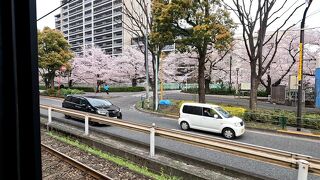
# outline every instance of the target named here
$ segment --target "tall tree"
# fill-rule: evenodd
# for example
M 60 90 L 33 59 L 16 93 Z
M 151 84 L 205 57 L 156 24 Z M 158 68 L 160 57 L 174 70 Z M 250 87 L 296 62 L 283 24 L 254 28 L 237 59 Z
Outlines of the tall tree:
M 45 27 L 42 31 L 38 31 L 38 53 L 39 69 L 39 73 L 42 77 L 45 83 L 46 88 L 49 88 L 50 85 L 53 90 L 54 86 L 54 80 L 56 73 L 63 65 L 69 67 L 70 67 L 69 60 L 73 57 L 73 53 L 70 50 L 70 46 L 66 40 L 61 32 L 57 30 L 51 29 L 49 27 Z
M 137 84 L 137 80 L 145 79 L 144 56 L 139 50 L 130 46 L 124 48 L 122 55 L 117 56 L 112 58 L 112 63 L 113 79 L 116 80 L 126 82 L 131 82 L 131 83 L 134 88 Z
M 110 80 L 110 77 L 112 77 L 112 68 L 110 65 L 112 59 L 111 56 L 106 54 L 101 48 L 97 47 L 86 47 L 83 51 L 83 55 L 78 54 L 73 60 L 72 63 L 72 70 L 71 79 L 72 79 L 74 83 L 83 83 L 92 84 L 94 87 L 97 82 L 98 79 L 106 81 L 106 80 Z
M 205 0 L 199 1 L 173 0 L 169 2 L 165 0 L 155 0 L 153 2 L 155 15 L 155 19 L 161 27 L 166 29 L 172 33 L 176 39 L 176 43 L 181 51 L 185 51 L 187 49 L 192 49 L 197 53 L 198 65 L 198 75 L 199 97 L 199 102 L 204 103 L 205 101 L 205 65 L 208 47 L 213 47 L 218 50 L 222 50 L 227 49 L 232 41 L 232 29 L 234 24 L 227 11 L 223 8 L 218 0 Z
M 132 37 L 132 41 L 136 44 L 145 55 L 146 60 L 146 54 L 151 53 L 152 63 L 153 72 L 154 78 L 156 73 L 159 69 L 159 61 L 162 49 L 168 44 L 172 44 L 173 37 L 170 31 L 162 26 L 159 26 L 158 22 L 155 21 L 155 14 L 159 12 L 154 12 L 153 4 L 150 3 L 151 2 L 153 3 L 155 0 L 152 1 L 148 0 L 136 0 L 132 1 L 123 1 L 123 13 L 125 17 L 123 18 L 122 22 L 124 25 L 124 29 L 126 29 Z M 155 88 L 155 80 L 150 81 L 152 86 L 153 92 L 153 103 L 157 95 Z M 148 48 L 148 53 L 145 53 L 145 44 Z M 156 104 L 154 103 L 154 109 L 156 108 Z M 146 36 L 148 40 L 146 45 Z
M 251 0 L 250 1 L 244 0 L 230 0 L 232 3 L 225 2 L 225 6 L 232 10 L 238 18 L 242 27 L 242 37 L 250 63 L 251 75 L 251 81 L 250 101 L 249 105 L 250 109 L 256 109 L 257 105 L 257 92 L 262 76 L 267 72 L 277 53 L 278 47 L 279 44 L 287 30 L 296 25 L 296 23 L 286 26 L 289 21 L 288 21 L 293 15 L 303 4 L 296 5 L 298 1 L 291 2 L 293 1 L 286 0 L 276 3 L 276 0 L 259 0 L 255 1 Z M 276 21 L 281 24 L 270 35 L 266 36 L 267 30 L 275 24 Z M 267 52 L 265 51 L 265 47 L 270 42 L 272 42 Z M 262 54 L 266 52 L 265 55 Z

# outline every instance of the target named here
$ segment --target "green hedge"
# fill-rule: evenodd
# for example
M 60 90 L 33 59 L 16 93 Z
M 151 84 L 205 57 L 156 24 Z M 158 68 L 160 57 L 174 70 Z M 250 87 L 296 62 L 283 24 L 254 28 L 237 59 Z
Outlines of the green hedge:
M 252 111 L 246 110 L 248 111 L 245 111 L 242 117 L 243 119 L 244 120 L 248 122 L 249 121 L 265 123 L 279 124 L 280 117 L 285 117 L 287 120 L 287 125 L 292 126 L 297 126 L 296 121 L 296 115 L 294 112 L 282 111 L 259 110 L 255 111 Z M 315 129 L 320 129 L 320 115 L 318 114 L 307 114 L 303 116 L 302 121 L 302 126 L 306 128 Z
M 74 86 L 76 87 L 70 87 L 72 88 L 66 87 L 66 88 L 70 89 L 74 89 L 81 90 L 85 92 L 95 92 L 95 88 L 91 87 L 84 87 L 78 86 L 80 87 Z M 46 89 L 44 85 L 39 85 L 39 90 L 46 90 Z M 55 90 L 58 90 L 58 88 L 59 87 L 55 86 Z
M 210 90 L 209 94 L 220 95 L 234 95 L 235 94 L 235 90 L 233 89 L 232 88 L 230 92 L 229 89 L 210 89 Z
M 138 87 L 111 87 L 109 88 L 109 92 L 140 92 L 145 90 L 145 88 L 144 87 L 140 87 L 136 86 Z M 104 88 L 102 86 L 101 88 L 101 92 L 105 92 Z
M 230 92 L 228 88 L 226 88 L 220 89 L 216 88 L 214 89 L 210 89 L 210 92 L 206 94 L 221 95 L 236 95 L 236 90 L 234 89 L 233 88 Z M 198 93 L 198 88 L 190 88 L 186 90 L 184 89 L 183 88 L 182 92 L 189 93 Z M 268 97 L 268 95 L 266 91 L 258 91 L 257 95 L 259 96 L 257 97 Z M 245 93 L 240 95 L 250 96 L 249 92 L 243 92 Z
M 91 87 L 84 87 L 78 86 L 80 87 L 71 87 L 71 89 L 76 89 L 81 90 L 85 92 L 95 92 L 95 88 Z
M 143 87 L 138 87 L 140 86 L 134 87 L 112 87 L 112 85 L 109 89 L 109 92 L 140 92 L 145 90 L 145 88 Z M 75 89 L 80 90 L 84 92 L 95 92 L 95 88 L 91 87 L 83 87 L 79 86 L 75 86 L 67 89 Z M 46 90 L 45 86 L 40 85 L 39 88 L 41 90 Z M 100 89 L 101 92 L 105 92 L 104 88 L 102 86 Z M 59 87 L 55 87 L 55 90 L 59 89 L 57 88 Z
M 59 91 L 55 89 L 56 90 L 49 89 L 42 92 L 41 91 L 41 95 L 56 97 L 64 97 L 71 94 L 83 94 L 85 93 L 81 90 L 75 89 L 64 89 L 64 88 L 60 90 L 60 94 L 59 95 Z

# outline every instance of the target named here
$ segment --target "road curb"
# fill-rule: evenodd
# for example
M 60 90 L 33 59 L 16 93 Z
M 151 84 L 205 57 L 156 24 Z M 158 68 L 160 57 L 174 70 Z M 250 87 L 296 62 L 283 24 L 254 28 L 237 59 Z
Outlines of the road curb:
M 320 135 L 317 135 L 309 133 L 301 132 L 297 132 L 285 130 L 276 130 L 260 129 L 256 128 L 246 127 L 246 129 L 251 130 L 259 131 L 263 132 L 274 133 L 288 135 L 294 136 L 307 138 L 312 139 L 316 139 L 320 140 Z M 179 116 L 171 115 L 164 114 L 156 112 L 153 112 L 139 108 L 138 108 L 135 103 L 134 108 L 137 110 L 144 113 L 147 113 L 162 117 L 167 117 L 171 119 L 169 120 L 173 120 L 178 121 L 176 120 L 180 117 Z
M 309 137 L 315 139 L 320 139 L 320 135 L 313 134 L 304 132 L 300 132 L 285 130 L 277 130 L 277 132 L 290 135 L 305 137 Z

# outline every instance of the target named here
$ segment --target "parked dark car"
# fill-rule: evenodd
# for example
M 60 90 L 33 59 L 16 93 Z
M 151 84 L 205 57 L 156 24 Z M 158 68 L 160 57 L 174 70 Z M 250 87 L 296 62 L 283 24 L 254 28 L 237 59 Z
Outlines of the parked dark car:
M 75 95 L 68 95 L 65 99 L 62 104 L 62 107 L 65 108 L 87 112 L 101 115 L 122 119 L 122 115 L 121 110 L 120 108 L 114 105 L 109 101 L 104 99 L 100 99 Z M 67 118 L 71 118 L 71 116 L 67 115 L 64 116 Z

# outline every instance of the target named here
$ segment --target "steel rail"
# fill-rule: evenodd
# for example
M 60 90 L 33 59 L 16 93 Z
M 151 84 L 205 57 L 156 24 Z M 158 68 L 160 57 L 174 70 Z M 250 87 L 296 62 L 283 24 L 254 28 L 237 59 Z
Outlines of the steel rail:
M 257 160 L 285 167 L 294 168 L 298 168 L 298 160 L 305 160 L 310 163 L 308 171 L 320 176 L 320 159 L 314 157 L 296 153 L 274 149 L 250 144 L 244 143 L 218 138 L 197 134 L 197 135 L 177 130 L 172 130 L 161 128 L 155 127 L 155 133 L 157 136 L 164 137 L 174 140 L 197 146 L 209 149 L 221 151 L 227 153 L 241 157 Z M 97 122 L 103 124 L 119 126 L 125 128 L 146 133 L 150 133 L 150 129 L 152 126 L 125 121 L 108 117 L 93 114 L 89 113 L 84 113 L 80 111 L 73 110 L 57 107 L 44 105 L 40 105 L 40 108 L 45 109 L 51 108 L 52 111 L 54 111 L 83 118 L 86 116 L 92 121 Z
M 43 149 L 44 150 L 64 161 L 80 170 L 87 173 L 91 176 L 97 179 L 106 180 L 111 180 L 113 179 L 99 172 L 84 164 L 64 154 L 59 152 L 48 146 L 42 143 L 41 142 L 41 146 Z

